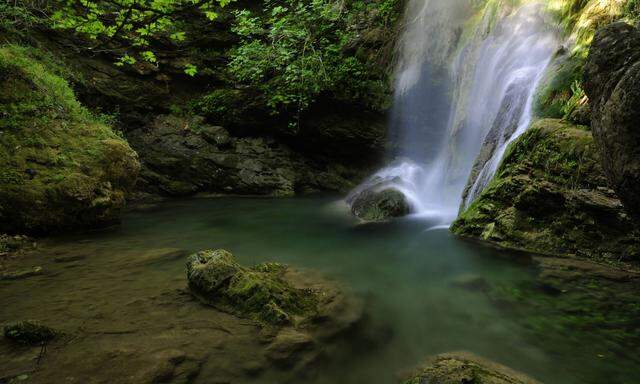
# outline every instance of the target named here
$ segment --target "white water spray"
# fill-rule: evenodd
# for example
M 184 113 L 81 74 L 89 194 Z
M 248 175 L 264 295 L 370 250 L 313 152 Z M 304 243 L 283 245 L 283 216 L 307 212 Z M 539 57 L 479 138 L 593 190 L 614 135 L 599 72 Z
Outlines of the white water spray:
M 550 27 L 542 4 L 528 3 L 516 9 L 510 9 L 506 6 L 493 12 L 487 12 L 465 43 L 460 42 L 462 24 L 469 16 L 469 0 L 412 0 L 407 11 L 408 23 L 400 44 L 395 97 L 391 123 L 392 140 L 398 143 L 397 160 L 371 177 L 352 193 L 356 193 L 368 188 L 394 188 L 404 193 L 417 215 L 433 217 L 441 224 L 451 223 L 457 215 L 459 208 L 472 202 L 492 178 L 509 143 L 525 131 L 532 120 L 531 107 L 535 90 L 558 44 L 555 28 Z

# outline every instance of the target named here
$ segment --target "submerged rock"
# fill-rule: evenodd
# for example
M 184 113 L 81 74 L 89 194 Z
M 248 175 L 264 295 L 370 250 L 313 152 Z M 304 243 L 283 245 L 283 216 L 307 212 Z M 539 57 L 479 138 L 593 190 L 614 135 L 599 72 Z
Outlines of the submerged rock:
M 628 210 L 640 216 L 640 131 L 640 58 L 640 30 L 622 22 L 618 22 L 601 29 L 595 35 L 585 67 L 584 84 L 585 90 L 591 101 L 592 107 L 592 127 L 594 134 L 595 143 L 599 151 L 604 171 L 610 183 Z
M 539 384 L 537 381 L 521 373 L 491 361 L 482 358 L 468 352 L 457 352 L 438 355 L 427 359 L 426 363 L 413 374 L 409 377 L 403 380 L 401 384 L 521 384 Z
M 6 338 L 14 342 L 25 345 L 39 345 L 53 340 L 58 334 L 58 332 L 37 322 L 28 320 L 12 324 L 4 327 L 4 334 Z
M 592 135 L 588 130 L 559 120 L 546 119 L 535 122 L 529 130 L 509 146 L 502 163 L 495 176 L 479 197 L 462 213 L 452 226 L 452 231 L 459 235 L 481 239 L 506 248 L 521 249 L 531 252 L 560 255 L 576 255 L 601 260 L 635 262 L 640 261 L 640 230 L 627 214 L 615 193 L 609 189 L 594 146 Z
M 366 221 L 378 221 L 405 216 L 411 212 L 411 207 L 404 194 L 394 188 L 381 189 L 383 190 L 369 189 L 361 192 L 351 199 L 351 210 L 354 215 L 359 218 Z
M 0 281 L 5 280 L 21 280 L 29 278 L 35 276 L 43 275 L 45 273 L 43 268 L 40 266 L 35 266 L 31 268 L 3 271 L 0 270 Z

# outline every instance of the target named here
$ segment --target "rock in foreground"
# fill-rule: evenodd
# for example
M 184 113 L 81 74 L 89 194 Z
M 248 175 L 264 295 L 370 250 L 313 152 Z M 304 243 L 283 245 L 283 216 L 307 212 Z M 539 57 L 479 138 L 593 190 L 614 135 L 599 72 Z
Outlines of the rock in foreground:
M 275 367 L 304 371 L 326 353 L 326 348 L 329 343 L 342 340 L 347 332 L 354 331 L 363 318 L 363 307 L 361 302 L 349 296 L 337 285 L 307 272 L 303 274 L 278 263 L 265 263 L 250 267 L 240 266 L 230 252 L 218 249 L 201 251 L 190 256 L 187 265 L 187 275 L 192 293 L 204 303 L 222 311 L 228 312 L 240 317 L 253 319 L 262 327 L 261 338 L 266 345 L 265 356 Z
M 349 314 L 340 320 L 347 308 L 346 304 L 349 300 L 337 286 L 308 273 L 304 274 L 291 269 L 285 265 L 277 263 L 265 263 L 250 267 L 245 267 L 239 264 L 231 253 L 224 249 L 200 251 L 190 256 L 187 265 L 187 276 L 191 291 L 205 303 L 240 316 L 254 319 L 264 324 L 278 326 L 293 326 L 297 328 L 309 328 L 314 322 L 330 320 L 336 323 L 356 321 L 359 316 L 358 304 L 354 306 L 353 317 Z M 349 326 L 343 323 L 337 327 Z
M 640 72 L 640 30 L 622 22 L 618 22 L 601 29 L 595 35 L 585 67 L 584 86 L 592 106 L 592 126 L 595 142 L 598 148 L 605 173 L 610 183 L 628 210 L 636 215 L 640 215 L 640 144 Z
M 415 373 L 408 378 L 402 381 L 403 384 L 539 384 L 539 383 L 523 374 L 501 365 L 479 357 L 467 352 L 457 352 L 438 355 L 428 359 L 426 363 Z
M 404 194 L 393 188 L 388 188 L 380 190 L 372 189 L 363 191 L 356 195 L 351 201 L 351 210 L 354 215 L 359 218 L 366 221 L 379 221 L 405 216 L 411 212 L 411 208 Z
M 637 227 L 627 215 L 615 193 L 609 189 L 596 152 L 591 134 L 588 130 L 558 120 L 546 119 L 534 123 L 531 128 L 510 146 L 494 178 L 481 194 L 460 216 L 451 228 L 453 232 L 460 235 L 484 240 L 506 248 L 519 249 L 538 253 L 560 255 L 576 255 L 600 260 L 638 262 L 640 253 L 640 233 Z

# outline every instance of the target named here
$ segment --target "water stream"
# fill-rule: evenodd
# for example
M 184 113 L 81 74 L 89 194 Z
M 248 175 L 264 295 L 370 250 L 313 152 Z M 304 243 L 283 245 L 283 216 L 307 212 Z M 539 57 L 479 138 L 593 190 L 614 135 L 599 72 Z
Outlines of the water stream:
M 397 159 L 366 181 L 356 191 L 382 184 L 399 190 L 405 194 L 417 215 L 438 218 L 441 224 L 448 224 L 455 218 L 461 205 L 469 204 L 484 188 L 495 172 L 508 144 L 525 131 L 531 121 L 531 105 L 534 92 L 558 44 L 557 34 L 541 3 L 529 2 L 519 7 L 502 6 L 488 10 L 475 10 L 481 18 L 471 27 L 464 22 L 474 17 L 470 1 L 413 0 L 407 8 L 405 31 L 399 45 L 399 62 L 396 73 L 396 92 L 390 127 L 392 139 L 397 145 L 394 154 Z

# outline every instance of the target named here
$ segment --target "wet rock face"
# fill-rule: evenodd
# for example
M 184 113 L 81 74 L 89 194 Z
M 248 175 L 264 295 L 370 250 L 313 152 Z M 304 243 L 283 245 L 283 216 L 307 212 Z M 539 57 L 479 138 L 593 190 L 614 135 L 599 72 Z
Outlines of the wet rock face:
M 141 175 L 143 179 L 142 188 L 148 192 L 177 196 L 189 195 L 198 192 L 207 192 L 288 196 L 293 195 L 297 190 L 312 189 L 341 191 L 349 187 L 350 183 L 331 168 L 324 168 L 304 159 L 283 145 L 267 138 L 234 138 L 222 127 L 205 124 L 200 117 L 182 117 L 171 115 L 158 115 L 149 126 L 128 132 L 129 141 L 138 152 L 142 160 L 143 168 Z
M 404 194 L 395 189 L 388 188 L 383 190 L 371 189 L 363 191 L 354 196 L 350 201 L 352 213 L 357 217 L 366 221 L 380 221 L 405 216 L 411 212 L 411 208 Z
M 537 122 L 508 148 L 501 165 L 493 179 L 478 198 L 462 213 L 452 226 L 452 231 L 458 235 L 481 239 L 503 247 L 547 254 L 574 255 L 601 260 L 620 261 L 635 263 L 640 262 L 640 232 L 638 227 L 628 215 L 614 191 L 607 187 L 607 180 L 600 164 L 591 133 L 585 129 L 559 120 L 545 119 Z
M 618 22 L 601 29 L 595 35 L 585 67 L 584 80 L 584 87 L 592 106 L 592 126 L 595 142 L 598 148 L 604 171 L 612 187 L 620 197 L 626 208 L 636 215 L 640 214 L 640 86 L 640 30 L 622 22 Z
M 412 375 L 408 378 L 402 381 L 403 384 L 428 384 L 432 383 L 447 384 L 539 384 L 537 381 L 511 369 L 501 365 L 466 352 L 456 352 L 439 355 L 429 358 L 425 364 Z

